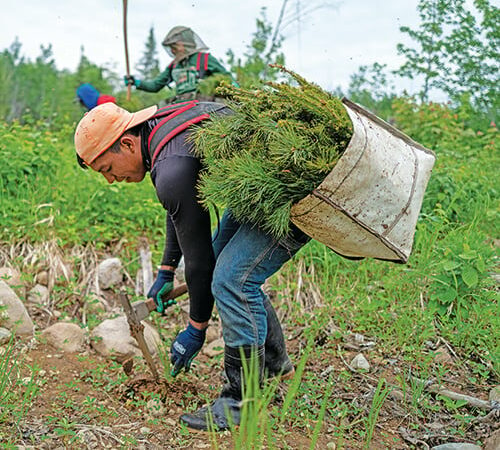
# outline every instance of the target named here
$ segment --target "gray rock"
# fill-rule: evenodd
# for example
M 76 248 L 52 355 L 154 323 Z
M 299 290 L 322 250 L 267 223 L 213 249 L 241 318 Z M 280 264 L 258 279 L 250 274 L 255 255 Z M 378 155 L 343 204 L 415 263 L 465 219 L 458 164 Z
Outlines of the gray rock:
M 151 416 L 156 417 L 163 416 L 165 412 L 165 409 L 163 403 L 157 398 L 152 398 L 147 402 L 146 407 L 148 411 Z
M 107 312 L 111 310 L 109 303 L 102 297 L 93 294 L 88 300 L 86 303 L 87 310 L 93 313 L 98 313 Z
M 474 444 L 466 443 L 447 443 L 445 444 L 439 445 L 431 448 L 431 450 L 481 450 L 481 447 L 478 446 Z
M 213 324 L 208 327 L 206 333 L 206 342 L 207 344 L 212 342 L 221 337 L 221 329 L 219 325 L 217 324 Z
M 138 347 L 135 339 L 131 336 L 129 327 L 126 316 L 120 316 L 116 318 L 105 320 L 91 331 L 91 344 L 94 349 L 103 356 L 112 358 L 122 362 L 133 356 L 142 356 L 142 353 Z M 150 325 L 146 322 L 141 322 L 144 326 L 144 337 L 149 350 L 152 354 L 156 353 L 158 347 L 161 341 L 158 332 Z
M 180 283 L 185 283 L 185 266 L 184 259 L 182 256 L 181 259 L 175 272 L 175 276 L 176 280 Z
M 220 354 L 224 352 L 224 339 L 223 341 L 222 337 L 211 342 L 203 348 L 203 354 L 204 354 L 210 357 L 213 357 Z
M 357 369 L 371 370 L 370 369 L 370 365 L 366 358 L 365 359 L 364 355 L 360 353 L 354 357 L 350 364 L 352 368 Z
M 38 272 L 36 276 L 36 282 L 44 286 L 48 286 L 49 282 L 49 275 L 47 271 L 43 270 L 39 272 Z
M 121 283 L 123 279 L 123 275 L 122 264 L 119 258 L 108 258 L 100 263 L 98 267 L 98 273 L 99 287 L 104 290 Z
M 12 335 L 10 331 L 5 328 L 1 327 L 0 328 L 0 345 L 6 344 L 10 340 L 11 336 Z
M 485 440 L 484 445 L 484 450 L 496 450 L 500 449 L 500 429 L 498 429 L 495 431 Z
M 434 359 L 435 362 L 438 363 L 445 365 L 449 365 L 453 364 L 453 360 L 448 350 L 445 346 L 441 346 L 434 352 L 436 353 Z
M 85 332 L 78 325 L 71 323 L 59 322 L 49 327 L 42 332 L 42 336 L 46 339 L 49 344 L 60 350 L 72 353 L 85 351 Z
M 37 284 L 28 292 L 27 299 L 29 302 L 44 305 L 48 304 L 49 300 L 49 291 L 47 287 L 41 284 Z
M 0 313 L 0 322 L 4 327 L 21 335 L 26 335 L 33 334 L 34 329 L 34 325 L 24 305 L 13 290 L 4 281 L 0 281 L 0 306 L 6 307 Z
M 500 404 L 500 385 L 495 387 L 489 392 L 489 398 L 490 402 Z
M 22 285 L 21 276 L 20 272 L 17 270 L 13 268 L 9 267 L 1 267 L 0 270 L 0 281 L 4 281 L 7 285 L 12 286 L 20 286 Z

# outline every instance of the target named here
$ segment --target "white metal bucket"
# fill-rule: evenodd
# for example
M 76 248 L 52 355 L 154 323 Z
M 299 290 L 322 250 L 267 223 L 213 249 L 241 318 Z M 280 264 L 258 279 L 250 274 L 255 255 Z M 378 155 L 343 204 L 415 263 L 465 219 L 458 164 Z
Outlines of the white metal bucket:
M 435 154 L 414 141 L 387 123 L 353 102 L 342 99 L 353 125 L 353 135 L 347 148 L 333 169 L 313 192 L 293 206 L 291 213 L 293 223 L 311 237 L 323 243 L 339 254 L 348 257 L 368 257 L 399 262 L 407 262 L 411 252 L 416 225 L 424 194 L 435 160 Z

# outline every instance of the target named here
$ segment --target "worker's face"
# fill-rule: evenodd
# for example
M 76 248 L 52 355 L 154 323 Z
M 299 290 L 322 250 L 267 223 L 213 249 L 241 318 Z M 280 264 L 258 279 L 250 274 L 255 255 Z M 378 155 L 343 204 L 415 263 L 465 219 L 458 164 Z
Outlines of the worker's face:
M 146 172 L 142 158 L 141 149 L 140 138 L 132 135 L 125 135 L 120 138 L 120 153 L 115 153 L 110 151 L 106 151 L 93 162 L 90 167 L 104 176 L 109 183 L 125 181 L 126 182 L 139 182 L 143 180 Z
M 185 48 L 183 43 L 181 42 L 176 42 L 170 46 L 172 53 L 174 56 L 178 56 L 184 54 L 185 52 Z

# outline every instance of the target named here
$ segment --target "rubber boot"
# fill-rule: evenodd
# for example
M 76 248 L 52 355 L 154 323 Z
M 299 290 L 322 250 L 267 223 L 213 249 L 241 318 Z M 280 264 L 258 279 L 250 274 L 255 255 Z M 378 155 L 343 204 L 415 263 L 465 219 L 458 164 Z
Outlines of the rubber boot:
M 180 421 L 190 428 L 198 430 L 207 431 L 210 429 L 210 423 L 212 423 L 215 430 L 219 431 L 229 429 L 231 425 L 239 425 L 241 417 L 241 407 L 243 396 L 245 379 L 244 378 L 243 362 L 239 348 L 230 347 L 226 346 L 224 358 L 225 371 L 228 381 L 224 386 L 220 395 L 211 405 L 203 407 L 193 413 L 184 414 L 180 417 Z M 242 347 L 244 357 L 249 368 L 252 367 L 251 357 L 256 355 L 258 367 L 258 380 L 259 386 L 262 382 L 263 376 L 264 350 L 264 346 L 254 347 Z
M 265 368 L 264 377 L 269 378 L 279 376 L 283 379 L 292 377 L 294 372 L 294 367 L 288 355 L 283 334 L 282 328 L 276 313 L 267 295 L 265 295 L 264 304 L 267 316 L 267 335 L 265 343 Z

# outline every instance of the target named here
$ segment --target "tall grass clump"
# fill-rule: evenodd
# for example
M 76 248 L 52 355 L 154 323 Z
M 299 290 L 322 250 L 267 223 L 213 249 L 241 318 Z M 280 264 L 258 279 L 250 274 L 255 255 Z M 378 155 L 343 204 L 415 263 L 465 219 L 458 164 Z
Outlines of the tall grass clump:
M 269 82 L 262 88 L 250 90 L 227 86 L 218 91 L 230 98 L 229 104 L 233 114 L 214 117 L 196 131 L 193 138 L 198 152 L 203 159 L 207 168 L 201 179 L 200 188 L 202 200 L 206 204 L 211 202 L 229 208 L 237 220 L 254 224 L 278 237 L 286 235 L 289 229 L 290 209 L 292 205 L 306 196 L 323 181 L 347 146 L 352 135 L 352 124 L 341 101 L 293 72 L 280 68 L 288 73 L 295 84 Z

